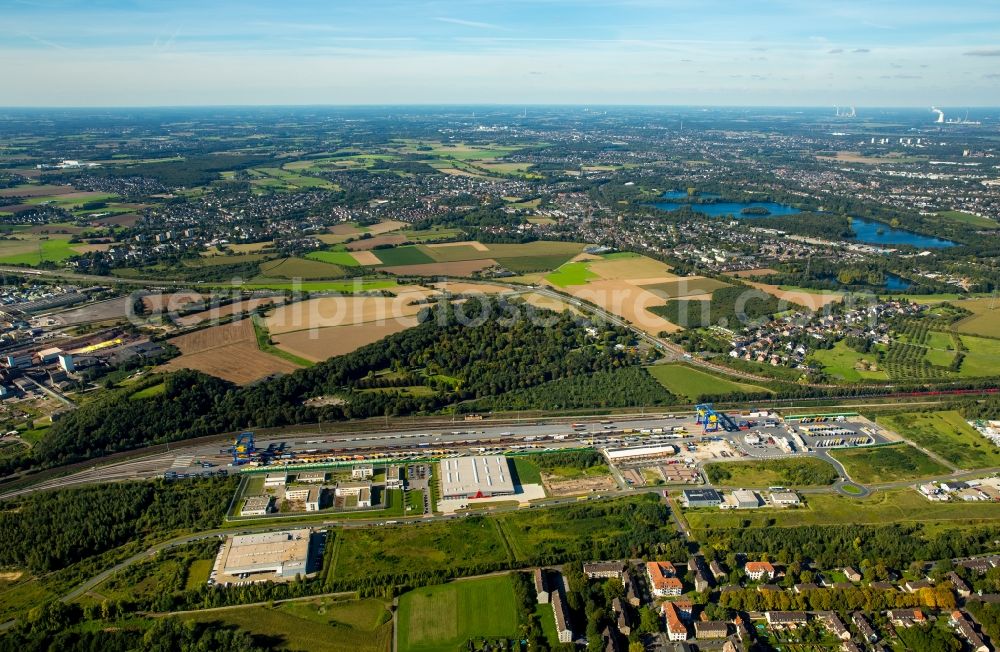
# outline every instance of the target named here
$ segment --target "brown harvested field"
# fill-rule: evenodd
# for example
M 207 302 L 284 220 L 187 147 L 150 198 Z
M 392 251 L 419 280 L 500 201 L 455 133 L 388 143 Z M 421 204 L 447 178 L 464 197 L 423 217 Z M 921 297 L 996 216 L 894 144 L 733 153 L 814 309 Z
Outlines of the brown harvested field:
M 318 328 L 286 333 L 272 337 L 278 347 L 295 355 L 316 362 L 322 361 L 334 356 L 347 354 L 361 347 L 379 340 L 387 336 L 417 325 L 417 318 L 412 316 L 387 321 Z
M 749 285 L 773 295 L 779 299 L 803 306 L 811 310 L 817 310 L 831 303 L 837 302 L 843 300 L 843 294 L 834 292 L 824 293 L 812 292 L 801 290 L 783 290 L 778 286 L 755 282 L 748 281 Z
M 359 251 L 351 252 L 351 257 L 361 265 L 364 266 L 377 266 L 382 264 L 381 261 L 372 251 L 368 250 L 369 251 Z
M 187 315 L 180 317 L 176 320 L 179 325 L 185 327 L 197 324 L 210 319 L 216 320 L 236 313 L 253 310 L 258 307 L 284 302 L 284 297 L 261 297 L 245 300 L 237 301 L 230 304 Z
M 441 282 L 432 284 L 433 287 L 442 291 L 447 291 L 453 294 L 466 293 L 472 293 L 495 294 L 512 292 L 511 288 L 489 284 L 482 284 L 462 282 Z
M 383 321 L 392 321 L 417 314 L 423 306 L 411 302 L 435 295 L 437 291 L 417 286 L 402 286 L 396 289 L 397 297 L 340 296 L 321 297 L 277 307 L 266 319 L 269 332 L 274 336 L 296 331 Z
M 467 246 L 481 252 L 488 252 L 489 250 L 487 246 L 477 241 L 458 241 L 460 242 L 437 243 L 425 245 L 430 249 L 454 247 L 463 247 Z
M 568 310 L 576 314 L 581 314 L 577 308 L 564 301 L 535 293 L 521 294 L 521 298 L 525 300 L 528 304 L 537 308 L 560 312 Z
M 73 245 L 72 249 L 77 252 L 82 254 L 94 252 L 103 252 L 108 250 L 113 245 L 110 243 L 102 243 L 100 244 L 93 244 Z
M 296 370 L 297 366 L 286 360 L 260 351 L 257 344 L 251 319 L 245 319 L 234 323 L 213 327 L 167 340 L 181 351 L 182 355 L 159 367 L 163 371 L 173 371 L 181 369 L 191 369 L 222 378 L 238 384 L 246 384 L 276 373 L 289 373 Z
M 0 197 L 22 197 L 27 198 L 47 196 L 61 195 L 80 194 L 77 190 L 71 186 L 67 185 L 32 185 L 12 188 L 0 189 Z
M 238 254 L 245 254 L 258 253 L 270 247 L 273 247 L 273 241 L 268 241 L 264 242 L 252 243 L 232 244 L 226 245 L 226 249 L 234 252 Z M 217 247 L 211 249 L 203 252 L 200 255 L 208 257 L 220 255 L 225 255 L 225 252 Z
M 328 229 L 331 234 L 348 236 L 355 235 L 360 235 L 363 231 L 358 227 L 350 223 L 341 223 L 333 226 Z
M 399 245 L 407 241 L 403 235 L 380 235 L 371 238 L 356 240 L 345 245 L 349 251 L 360 251 L 371 250 L 380 245 Z
M 496 181 L 498 180 L 488 176 L 478 174 L 455 168 L 439 168 L 438 171 L 453 176 L 460 176 L 474 178 L 482 180 Z
M 497 261 L 490 259 L 482 259 L 478 260 L 471 260 L 451 262 L 429 263 L 385 267 L 380 270 L 392 274 L 403 275 L 428 276 L 469 276 L 478 271 L 497 265 Z
M 748 278 L 758 276 L 764 276 L 779 273 L 775 270 L 770 268 L 758 268 L 756 269 L 744 270 L 730 273 L 731 276 L 742 278 Z
M 111 216 L 105 216 L 91 221 L 91 224 L 95 226 L 110 226 L 114 225 L 123 226 L 133 226 L 142 217 L 138 214 L 134 213 L 127 213 Z
M 714 290 L 728 286 L 728 284 L 713 279 L 697 276 L 692 277 L 683 277 L 670 281 L 653 284 L 637 283 L 647 290 L 665 299 L 670 299 L 707 294 L 711 294 Z
M 407 223 L 396 220 L 387 220 L 376 224 L 366 227 L 367 232 L 378 235 L 393 231 L 399 230 L 409 226 Z
M 160 313 L 170 311 L 179 310 L 189 304 L 203 302 L 205 298 L 203 294 L 191 292 L 179 292 L 175 293 L 166 293 L 150 294 L 143 297 L 143 301 L 146 311 Z
M 26 204 L 15 204 L 13 205 L 8 205 L 0 206 L 0 210 L 11 213 L 16 213 L 23 212 L 29 210 L 36 209 L 38 205 Z
M 601 260 L 601 257 L 597 255 L 584 252 L 579 254 L 573 258 L 570 262 L 580 262 L 597 260 Z
M 666 264 L 644 257 L 630 257 L 608 259 L 589 263 L 588 269 L 604 279 L 638 279 L 661 278 L 673 279 L 677 277 Z
M 430 245 L 421 246 L 420 249 L 434 260 L 440 262 L 458 262 L 463 261 L 478 260 L 490 255 L 484 245 L 477 243 L 481 246 L 477 247 L 467 242 L 461 243 L 450 243 L 454 245 L 446 248 L 434 248 Z
M 651 292 L 622 280 L 602 280 L 590 282 L 582 286 L 571 286 L 566 289 L 574 296 L 597 305 L 609 312 L 625 319 L 641 330 L 656 337 L 662 330 L 670 333 L 681 331 L 680 327 L 648 311 L 649 307 L 665 305 L 665 301 Z

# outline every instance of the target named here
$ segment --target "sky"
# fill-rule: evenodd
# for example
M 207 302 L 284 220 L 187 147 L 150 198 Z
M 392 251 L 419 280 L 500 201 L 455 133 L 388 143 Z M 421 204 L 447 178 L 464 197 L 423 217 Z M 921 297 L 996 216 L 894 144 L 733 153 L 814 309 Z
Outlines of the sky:
M 361 104 L 593 104 L 824 106 L 1000 106 L 1000 0 L 931 1 L 919 0 L 465 0 L 0 0 L 0 106 L 115 106 Z

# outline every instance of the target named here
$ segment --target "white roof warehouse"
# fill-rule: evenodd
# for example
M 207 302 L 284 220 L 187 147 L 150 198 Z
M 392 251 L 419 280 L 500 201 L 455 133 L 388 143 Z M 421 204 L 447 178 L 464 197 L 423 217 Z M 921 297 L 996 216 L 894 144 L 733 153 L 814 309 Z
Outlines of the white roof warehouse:
M 441 494 L 443 499 L 466 498 L 477 498 L 515 494 L 515 489 L 507 458 L 501 455 L 493 456 L 473 456 L 443 459 L 440 463 Z

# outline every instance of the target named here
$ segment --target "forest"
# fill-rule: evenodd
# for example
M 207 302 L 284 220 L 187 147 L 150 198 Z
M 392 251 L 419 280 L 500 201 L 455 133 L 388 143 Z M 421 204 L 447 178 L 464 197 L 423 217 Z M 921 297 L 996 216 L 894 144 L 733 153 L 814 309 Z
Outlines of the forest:
M 169 483 L 162 481 L 115 483 L 28 494 L 24 497 L 0 504 L 0 565 L 24 568 L 36 573 L 58 570 L 84 559 L 130 542 L 141 543 L 144 538 L 176 532 L 210 529 L 219 525 L 235 486 L 235 479 L 206 479 L 188 482 Z
M 699 328 L 717 325 L 733 328 L 758 320 L 768 318 L 778 312 L 799 307 L 794 304 L 781 301 L 773 296 L 757 289 L 741 286 L 731 286 L 712 291 L 711 301 L 695 300 L 670 300 L 663 306 L 652 306 L 649 311 L 686 328 Z
M 614 345 L 631 343 L 631 337 L 625 329 L 613 328 L 594 339 L 585 332 L 589 322 L 568 314 L 538 313 L 547 319 L 533 319 L 518 305 L 499 299 L 469 299 L 459 311 L 449 304 L 424 309 L 419 325 L 347 354 L 272 380 L 242 388 L 198 372 L 180 371 L 167 376 L 163 394 L 133 402 L 127 390 L 113 390 L 69 413 L 53 425 L 46 437 L 27 453 L 0 463 L 0 475 L 31 467 L 45 468 L 139 447 L 252 427 L 275 427 L 289 424 L 432 412 L 453 403 L 516 392 L 555 381 L 611 371 L 640 363 L 639 355 Z M 419 397 L 391 391 L 357 392 L 380 371 L 419 373 L 436 392 Z M 303 405 L 308 398 L 330 395 L 342 396 L 344 404 L 315 408 Z
M 850 565 L 866 567 L 876 560 L 891 568 L 904 568 L 915 561 L 956 558 L 981 553 L 989 549 L 1000 532 L 1000 527 L 984 526 L 965 529 L 960 537 L 951 532 L 933 534 L 925 532 L 921 524 L 897 524 L 882 526 L 860 525 L 841 525 L 775 528 L 744 528 L 706 531 L 703 541 L 715 549 L 740 551 L 751 557 L 767 556 L 782 563 L 809 562 L 822 568 L 835 568 Z

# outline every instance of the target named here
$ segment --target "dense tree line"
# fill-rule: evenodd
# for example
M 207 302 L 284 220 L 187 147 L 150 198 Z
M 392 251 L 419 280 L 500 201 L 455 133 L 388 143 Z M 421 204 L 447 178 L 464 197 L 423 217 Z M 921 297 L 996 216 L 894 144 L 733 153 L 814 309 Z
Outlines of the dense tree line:
M 896 589 L 882 590 L 867 588 L 830 589 L 824 588 L 807 590 L 794 594 L 784 590 L 761 591 L 756 587 L 725 591 L 720 594 L 718 603 L 723 607 L 734 611 L 807 610 L 823 611 L 836 610 L 878 612 L 890 609 L 927 607 L 931 608 L 952 609 L 956 606 L 955 596 L 948 584 L 942 584 L 935 587 L 921 590 L 916 593 L 905 593 Z
M 257 645 L 250 634 L 215 623 L 200 624 L 182 623 L 172 618 L 156 619 L 148 627 L 122 626 L 110 621 L 105 628 L 83 627 L 90 614 L 78 605 L 53 602 L 37 607 L 0 638 L 0 652 L 141 652 L 262 652 L 271 648 Z
M 925 532 L 922 525 L 896 524 L 883 526 L 863 525 L 841 525 L 771 528 L 709 529 L 703 540 L 717 551 L 730 551 L 743 553 L 751 557 L 767 556 L 782 563 L 809 562 L 821 568 L 835 568 L 850 565 L 870 566 L 876 559 L 892 568 L 900 568 L 921 560 L 948 559 L 978 554 L 991 549 L 992 543 L 1000 534 L 1000 528 L 985 526 L 964 530 L 961 538 L 950 532 L 931 534 Z
M 714 290 L 710 301 L 679 299 L 670 300 L 663 306 L 652 306 L 650 311 L 674 323 L 687 328 L 697 328 L 718 325 L 734 328 L 746 323 L 768 318 L 780 311 L 799 307 L 794 304 L 780 301 L 774 296 L 750 287 L 736 285 Z
M 211 529 L 219 524 L 235 486 L 234 480 L 206 479 L 187 482 L 168 483 L 163 481 L 106 484 L 41 493 L 33 493 L 0 505 L 0 565 L 22 567 L 35 573 L 60 569 L 89 557 L 147 536 L 181 530 Z
M 667 405 L 674 405 L 687 402 L 673 395 L 641 368 L 630 366 L 556 380 L 532 387 L 482 399 L 459 406 L 460 410 L 475 412 L 485 411 L 540 410 Z

